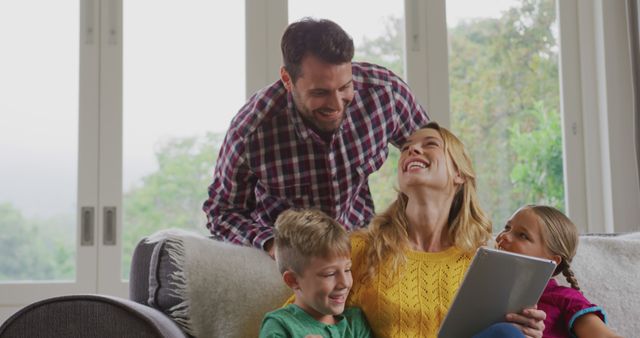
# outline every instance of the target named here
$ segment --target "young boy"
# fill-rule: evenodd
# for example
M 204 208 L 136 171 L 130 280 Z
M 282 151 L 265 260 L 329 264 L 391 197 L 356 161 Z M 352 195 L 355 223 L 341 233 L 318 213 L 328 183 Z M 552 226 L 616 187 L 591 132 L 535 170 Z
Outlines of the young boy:
M 371 331 L 361 310 L 357 308 L 344 308 L 352 284 L 350 250 L 350 243 L 348 235 L 342 226 L 323 212 L 316 210 L 288 210 L 279 215 L 275 224 L 275 232 L 276 262 L 286 284 L 294 291 L 295 299 L 294 303 L 266 314 L 261 325 L 260 338 L 275 337 L 371 337 Z

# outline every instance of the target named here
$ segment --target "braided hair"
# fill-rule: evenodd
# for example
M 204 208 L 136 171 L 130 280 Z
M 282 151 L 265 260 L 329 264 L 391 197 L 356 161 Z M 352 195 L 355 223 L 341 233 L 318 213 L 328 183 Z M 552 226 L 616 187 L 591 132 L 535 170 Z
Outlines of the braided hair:
M 556 276 L 561 272 L 573 289 L 580 290 L 576 277 L 571 267 L 571 263 L 576 253 L 579 239 L 577 228 L 573 222 L 565 215 L 554 207 L 538 205 L 530 205 L 526 207 L 533 211 L 539 218 L 543 226 L 543 239 L 549 251 L 556 255 L 560 256 L 562 260 L 557 266 L 553 275 Z

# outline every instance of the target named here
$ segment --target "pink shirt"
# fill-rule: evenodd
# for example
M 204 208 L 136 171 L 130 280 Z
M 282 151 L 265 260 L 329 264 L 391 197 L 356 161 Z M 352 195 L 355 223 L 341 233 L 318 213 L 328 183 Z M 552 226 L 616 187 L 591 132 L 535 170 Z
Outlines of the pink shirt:
M 538 309 L 545 311 L 547 318 L 544 320 L 545 328 L 543 336 L 546 338 L 567 337 L 575 337 L 572 329 L 576 319 L 583 315 L 590 313 L 594 313 L 600 317 L 606 324 L 606 314 L 602 308 L 589 302 L 580 291 L 574 289 L 569 287 L 561 286 L 552 278 L 548 283 L 538 303 Z

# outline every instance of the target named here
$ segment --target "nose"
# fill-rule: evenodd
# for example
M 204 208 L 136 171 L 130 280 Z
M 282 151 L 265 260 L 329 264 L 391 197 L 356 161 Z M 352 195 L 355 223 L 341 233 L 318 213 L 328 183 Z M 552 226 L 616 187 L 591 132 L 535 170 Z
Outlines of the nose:
M 511 241 L 510 235 L 509 235 L 508 231 L 503 231 L 496 237 L 496 241 L 498 244 L 499 245 L 502 243 L 507 243 Z
M 348 272 L 341 272 L 338 277 L 336 288 L 339 289 L 351 288 L 352 284 L 352 276 L 350 271 Z
M 344 106 L 344 100 L 343 95 L 339 92 L 334 92 L 334 94 L 330 96 L 329 100 L 329 106 L 332 110 L 337 111 L 342 111 Z
M 409 144 L 408 149 L 409 153 L 412 154 L 422 154 L 422 149 L 419 142 L 414 142 L 416 143 Z

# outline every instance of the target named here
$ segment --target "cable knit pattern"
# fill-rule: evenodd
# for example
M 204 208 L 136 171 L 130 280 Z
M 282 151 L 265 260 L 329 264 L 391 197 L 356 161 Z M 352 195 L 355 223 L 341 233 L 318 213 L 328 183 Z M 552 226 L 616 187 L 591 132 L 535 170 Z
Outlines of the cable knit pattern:
M 407 262 L 396 273 L 392 273 L 391 265 L 387 261 L 373 278 L 363 281 L 362 279 L 366 272 L 365 260 L 366 242 L 357 236 L 352 238 L 352 255 L 354 284 L 347 305 L 361 307 L 376 337 L 436 337 L 438 329 L 448 309 L 470 263 L 472 257 L 453 247 L 442 252 L 432 253 L 413 251 L 407 252 Z

